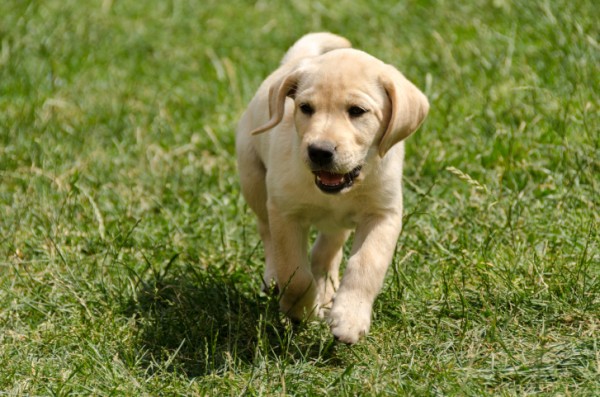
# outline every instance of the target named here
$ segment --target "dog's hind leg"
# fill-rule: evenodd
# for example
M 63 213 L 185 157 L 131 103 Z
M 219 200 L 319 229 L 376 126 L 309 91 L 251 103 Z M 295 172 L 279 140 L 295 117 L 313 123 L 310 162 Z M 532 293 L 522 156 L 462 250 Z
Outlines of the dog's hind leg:
M 263 291 L 268 292 L 273 292 L 277 294 L 279 293 L 279 287 L 277 284 L 276 270 L 274 260 L 273 245 L 268 221 L 266 222 L 259 218 L 258 221 L 258 230 L 263 244 L 265 255 L 265 267 L 263 275 Z
M 350 233 L 350 230 L 342 230 L 338 232 L 328 233 L 319 233 L 311 252 L 311 267 L 313 275 L 319 295 L 321 309 L 330 309 L 335 292 L 339 286 L 339 268 L 343 255 L 343 246 Z
M 266 205 L 267 201 L 267 196 L 265 180 L 266 171 L 264 166 L 256 154 L 253 150 L 241 150 L 238 147 L 238 171 L 240 176 L 241 188 L 243 195 L 251 209 L 256 214 L 258 221 L 258 230 L 263 244 L 265 255 L 265 268 L 263 278 L 263 290 L 266 292 L 273 287 L 276 280 L 272 240 L 269 225 L 268 213 Z

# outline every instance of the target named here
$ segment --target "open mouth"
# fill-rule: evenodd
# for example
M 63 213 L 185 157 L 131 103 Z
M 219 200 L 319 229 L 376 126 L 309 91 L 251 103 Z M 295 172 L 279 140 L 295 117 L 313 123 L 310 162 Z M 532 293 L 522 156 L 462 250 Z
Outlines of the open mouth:
M 319 189 L 326 193 L 337 193 L 352 186 L 356 177 L 359 175 L 362 167 L 358 166 L 348 173 L 344 174 L 337 174 L 322 170 L 313 172 L 315 176 L 315 183 Z

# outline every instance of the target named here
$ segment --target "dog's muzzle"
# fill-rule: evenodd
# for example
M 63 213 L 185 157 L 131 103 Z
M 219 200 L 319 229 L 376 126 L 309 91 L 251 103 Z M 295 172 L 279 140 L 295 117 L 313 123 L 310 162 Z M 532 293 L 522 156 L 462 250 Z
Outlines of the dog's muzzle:
M 313 171 L 316 186 L 323 192 L 332 194 L 341 192 L 343 190 L 352 186 L 355 180 L 360 173 L 362 167 L 358 166 L 348 173 L 342 174 L 333 173 L 325 170 Z
M 337 193 L 352 186 L 356 178 L 360 174 L 361 166 L 356 167 L 347 173 L 336 173 L 334 168 L 336 147 L 331 142 L 320 142 L 308 145 L 308 157 L 310 161 L 311 169 L 315 177 L 315 184 L 321 190 L 326 193 Z

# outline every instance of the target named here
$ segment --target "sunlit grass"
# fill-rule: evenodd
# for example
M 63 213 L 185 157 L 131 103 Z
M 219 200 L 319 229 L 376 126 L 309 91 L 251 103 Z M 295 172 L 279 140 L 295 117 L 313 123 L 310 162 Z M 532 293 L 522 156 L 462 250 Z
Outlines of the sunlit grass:
M 600 392 L 599 330 L 600 326 L 600 160 L 598 7 L 591 1 L 449 3 L 440 1 L 376 2 L 360 1 L 285 2 L 91 1 L 0 2 L 0 392 L 10 395 L 404 395 L 468 395 L 499 394 L 594 395 Z M 347 36 L 355 45 L 396 66 L 425 91 L 431 102 L 431 112 L 424 126 L 408 140 L 405 173 L 405 226 L 381 296 L 376 300 L 371 335 L 354 347 L 335 344 L 325 324 L 290 325 L 277 311 L 277 303 L 259 293 L 263 256 L 253 217 L 240 195 L 233 150 L 235 122 L 263 78 L 277 65 L 286 48 L 305 32 L 327 30 Z

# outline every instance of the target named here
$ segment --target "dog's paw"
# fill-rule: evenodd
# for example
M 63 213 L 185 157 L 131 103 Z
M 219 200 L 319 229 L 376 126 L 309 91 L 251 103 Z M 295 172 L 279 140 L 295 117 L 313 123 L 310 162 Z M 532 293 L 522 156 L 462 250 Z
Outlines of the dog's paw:
M 337 340 L 347 344 L 354 344 L 363 336 L 367 335 L 369 331 L 371 320 L 371 305 L 367 303 L 352 299 L 342 299 L 338 296 L 335 300 L 332 308 L 329 314 L 329 322 L 332 333 Z
M 319 301 L 319 296 L 314 286 L 312 286 L 301 295 L 293 294 L 286 290 L 280 298 L 280 310 L 290 318 L 295 321 L 314 320 L 322 317 L 322 312 L 318 303 Z
M 263 281 L 261 291 L 264 294 L 268 296 L 278 296 L 280 293 L 279 287 L 274 279 L 267 281 L 266 282 L 264 278 Z

